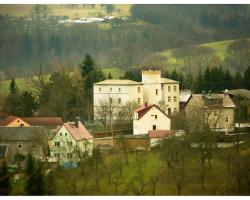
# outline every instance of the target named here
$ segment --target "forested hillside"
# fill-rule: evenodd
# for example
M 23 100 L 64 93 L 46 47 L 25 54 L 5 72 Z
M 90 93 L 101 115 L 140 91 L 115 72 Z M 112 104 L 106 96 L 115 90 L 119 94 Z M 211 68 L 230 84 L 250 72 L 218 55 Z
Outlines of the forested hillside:
M 173 67 L 171 62 L 167 62 L 172 58 L 168 56 L 155 55 L 155 53 L 168 49 L 181 49 L 202 43 L 226 40 L 248 38 L 250 31 L 250 14 L 248 5 L 132 5 L 129 13 L 128 11 L 129 5 L 120 8 L 116 6 L 110 8 L 104 5 L 92 6 L 87 6 L 88 12 L 79 6 L 71 6 L 67 17 L 66 8 L 62 6 L 58 8 L 47 5 L 21 7 L 28 10 L 24 16 L 21 9 L 15 10 L 8 8 L 7 11 L 5 5 L 1 5 L 0 14 L 0 71 L 4 71 L 7 78 L 16 77 L 22 75 L 31 74 L 31 69 L 41 64 L 52 70 L 55 62 L 63 63 L 69 67 L 75 67 L 87 53 L 91 54 L 99 67 L 115 67 L 126 69 L 131 66 L 137 66 L 153 64 L 159 64 L 165 67 Z M 99 17 L 107 15 L 119 16 L 111 20 L 106 20 L 96 23 L 60 23 L 61 20 L 70 19 L 72 18 L 77 19 L 89 15 L 95 17 Z M 235 69 L 235 61 L 225 62 L 223 58 L 222 62 L 217 62 L 218 65 L 229 66 L 236 71 L 240 71 L 242 68 L 246 69 L 249 61 L 242 63 Z M 249 46 L 245 45 L 244 49 L 249 52 Z M 184 71 L 184 63 L 179 69 Z M 243 58 L 246 60 L 246 53 Z M 239 46 L 240 51 L 243 46 Z

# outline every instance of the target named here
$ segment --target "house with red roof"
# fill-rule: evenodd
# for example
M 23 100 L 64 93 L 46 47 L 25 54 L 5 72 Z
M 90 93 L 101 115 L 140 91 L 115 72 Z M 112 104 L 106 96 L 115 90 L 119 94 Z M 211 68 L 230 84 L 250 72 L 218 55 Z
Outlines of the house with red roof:
M 53 137 L 49 143 L 50 143 L 50 157 L 58 159 L 60 163 L 64 163 L 68 162 L 73 161 L 77 162 L 78 161 L 82 158 L 84 153 L 85 154 L 92 155 L 93 145 L 93 137 L 91 134 L 82 123 L 78 120 L 74 121 L 76 122 L 68 122 L 63 124 L 62 126 L 58 127 L 56 134 Z
M 27 127 L 31 126 L 28 122 L 24 120 L 20 117 L 10 115 L 10 116 L 7 117 L 1 121 L 0 126 L 9 127 Z
M 171 128 L 171 120 L 165 112 L 161 110 L 159 106 L 155 105 L 156 104 L 148 105 L 146 102 L 144 105 L 134 110 L 133 129 L 133 134 L 136 135 L 143 135 L 148 134 L 149 131 L 154 130 L 170 130 Z

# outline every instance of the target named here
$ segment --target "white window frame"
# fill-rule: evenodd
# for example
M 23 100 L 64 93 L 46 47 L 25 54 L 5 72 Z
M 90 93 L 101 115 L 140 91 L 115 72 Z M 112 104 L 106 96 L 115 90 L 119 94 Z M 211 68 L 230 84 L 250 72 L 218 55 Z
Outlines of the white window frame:
M 17 149 L 22 149 L 22 141 L 17 141 Z M 20 144 L 20 148 L 19 146 Z

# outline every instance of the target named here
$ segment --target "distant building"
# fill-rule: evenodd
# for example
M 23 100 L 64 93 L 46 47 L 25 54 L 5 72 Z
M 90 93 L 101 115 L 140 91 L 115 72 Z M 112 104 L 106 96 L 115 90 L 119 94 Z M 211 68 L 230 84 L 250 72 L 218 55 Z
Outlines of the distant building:
M 83 153 L 87 153 L 88 155 L 92 155 L 93 145 L 93 137 L 85 127 L 80 121 L 76 120 L 75 122 L 69 122 L 65 123 L 60 127 L 58 129 L 56 133 L 50 142 L 50 153 L 51 153 L 50 157 L 58 158 L 61 164 L 73 161 L 78 162 Z
M 147 103 L 145 103 L 145 105 L 140 107 L 135 110 L 134 109 L 133 129 L 133 134 L 135 135 L 148 134 L 149 131 L 152 130 L 170 130 L 171 128 L 171 122 L 170 118 L 166 115 L 166 113 L 161 110 L 158 106 L 154 104 L 152 105 L 147 105 Z
M 180 109 L 186 108 L 185 107 L 192 95 L 192 94 L 191 90 L 180 90 L 179 97 L 179 103 Z
M 161 103 L 165 104 L 166 110 L 168 114 L 179 111 L 179 82 L 165 78 L 161 78 L 161 70 L 142 70 L 142 82 L 137 82 L 129 80 L 114 80 L 114 79 L 98 82 L 94 84 L 94 118 L 97 118 L 96 106 L 100 105 L 100 102 L 106 100 L 113 101 L 117 104 L 124 105 L 128 102 L 132 101 L 137 102 L 142 105 L 146 102 L 150 104 L 158 105 Z
M 43 157 L 45 152 L 44 151 L 45 146 L 46 148 L 47 142 L 47 138 L 48 134 L 47 133 L 43 127 L 0 127 L 0 145 L 5 146 L 7 145 L 8 147 L 7 151 L 10 158 L 10 160 L 14 161 L 16 156 L 22 157 L 24 159 L 29 152 L 31 152 L 34 157 L 39 158 Z
M 11 116 L 7 116 L 2 122 L 1 120 L 0 126 L 11 127 L 18 127 L 22 126 L 26 127 L 35 126 L 43 126 L 47 128 L 54 128 L 54 129 L 58 126 L 63 124 L 62 118 L 60 117 L 25 117 Z
M 212 128 L 216 130 L 216 131 L 228 133 L 234 130 L 234 114 L 236 106 L 228 94 L 224 93 L 226 94 L 192 94 L 192 95 L 187 103 L 185 107 L 185 113 L 188 118 L 192 117 L 194 113 L 200 112 L 201 118 L 204 114 L 205 115 L 211 129 Z

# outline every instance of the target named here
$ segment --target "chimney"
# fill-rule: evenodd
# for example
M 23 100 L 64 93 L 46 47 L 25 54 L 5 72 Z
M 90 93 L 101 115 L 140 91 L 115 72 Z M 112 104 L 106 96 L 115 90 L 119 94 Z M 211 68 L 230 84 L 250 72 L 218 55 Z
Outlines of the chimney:
M 75 120 L 75 125 L 78 129 L 79 125 L 80 117 L 76 117 Z
M 225 89 L 224 94 L 225 96 L 228 95 L 228 89 Z
M 148 102 L 145 102 L 144 105 L 146 108 L 148 106 Z

